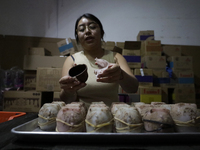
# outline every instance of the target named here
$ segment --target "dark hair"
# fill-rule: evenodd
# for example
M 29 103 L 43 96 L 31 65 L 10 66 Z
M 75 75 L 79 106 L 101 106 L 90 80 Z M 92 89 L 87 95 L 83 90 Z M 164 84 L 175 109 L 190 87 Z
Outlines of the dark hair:
M 79 41 L 77 31 L 78 22 L 82 19 L 81 18 L 85 17 L 84 18 L 90 19 L 94 21 L 99 25 L 101 32 L 101 37 L 103 40 L 104 32 L 103 27 L 99 19 L 95 16 L 91 14 L 87 13 L 85 14 L 84 14 L 77 19 L 75 25 L 75 37 L 78 44 Z

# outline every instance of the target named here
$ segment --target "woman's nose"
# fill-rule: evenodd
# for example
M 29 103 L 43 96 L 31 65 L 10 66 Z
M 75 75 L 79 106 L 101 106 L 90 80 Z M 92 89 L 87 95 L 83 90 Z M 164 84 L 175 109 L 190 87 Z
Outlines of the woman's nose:
M 86 33 L 90 33 L 90 28 L 87 26 L 86 25 L 85 31 Z

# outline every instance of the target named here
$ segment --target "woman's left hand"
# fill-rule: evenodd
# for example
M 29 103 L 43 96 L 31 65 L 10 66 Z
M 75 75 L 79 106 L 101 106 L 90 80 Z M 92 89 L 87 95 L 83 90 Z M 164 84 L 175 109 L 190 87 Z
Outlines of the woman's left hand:
M 122 75 L 123 71 L 122 70 L 118 64 L 110 63 L 108 66 L 108 67 L 102 69 L 102 73 L 98 74 L 97 77 L 97 82 L 111 83 L 119 81 L 121 78 L 122 80 Z

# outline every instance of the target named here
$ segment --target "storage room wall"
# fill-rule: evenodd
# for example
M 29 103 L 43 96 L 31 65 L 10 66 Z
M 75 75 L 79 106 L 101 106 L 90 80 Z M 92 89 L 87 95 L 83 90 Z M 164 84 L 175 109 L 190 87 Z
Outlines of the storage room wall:
M 163 44 L 197 45 L 200 45 L 200 30 L 199 26 L 200 22 L 200 0 L 120 0 L 36 0 L 32 1 L 26 0 L 0 0 L 0 34 L 7 35 L 12 35 L 35 36 L 44 37 L 65 38 L 70 37 L 74 38 L 74 25 L 77 18 L 84 13 L 91 13 L 97 16 L 102 21 L 106 33 L 105 37 L 105 41 L 115 41 L 136 40 L 137 33 L 141 30 L 154 30 L 156 40 L 161 40 Z
M 199 46 L 200 44 L 200 30 L 199 26 L 200 22 L 200 0 L 161 0 L 87 0 L 36 0 L 32 1 L 26 0 L 0 0 L 0 35 L 7 35 L 39 37 L 62 38 L 67 38 L 69 37 L 74 38 L 74 25 L 77 18 L 84 13 L 91 13 L 97 16 L 103 24 L 105 32 L 104 40 L 107 41 L 123 42 L 129 40 L 135 41 L 137 35 L 140 30 L 155 30 L 155 40 L 161 40 L 162 44 L 182 45 Z M 1 60 L 12 60 L 12 63 L 19 61 L 15 58 L 18 57 L 22 58 L 22 55 L 26 52 L 17 52 L 21 49 L 16 47 L 16 49 L 3 46 L 5 47 L 1 48 Z M 53 54 L 58 54 L 57 49 L 54 49 Z M 1 61 L 0 65 L 6 63 Z M 12 45 L 10 42 L 8 45 Z

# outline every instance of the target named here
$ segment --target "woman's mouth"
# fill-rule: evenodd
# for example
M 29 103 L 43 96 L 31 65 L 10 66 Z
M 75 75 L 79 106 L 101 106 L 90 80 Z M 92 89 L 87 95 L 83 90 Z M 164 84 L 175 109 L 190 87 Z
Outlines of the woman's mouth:
M 89 42 L 93 40 L 95 38 L 91 37 L 86 37 L 88 38 L 84 38 L 86 39 L 84 40 Z

